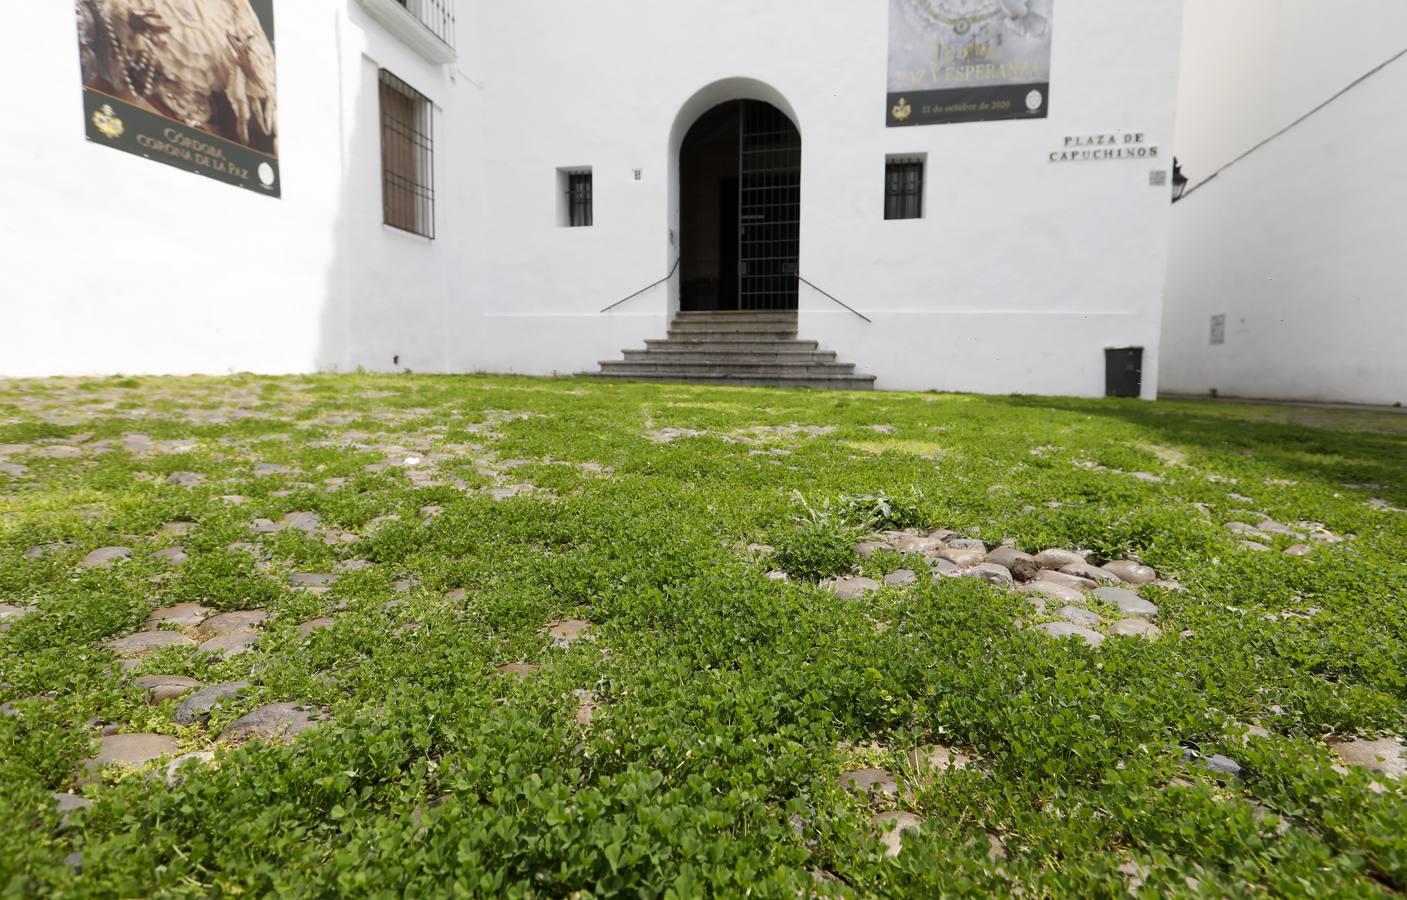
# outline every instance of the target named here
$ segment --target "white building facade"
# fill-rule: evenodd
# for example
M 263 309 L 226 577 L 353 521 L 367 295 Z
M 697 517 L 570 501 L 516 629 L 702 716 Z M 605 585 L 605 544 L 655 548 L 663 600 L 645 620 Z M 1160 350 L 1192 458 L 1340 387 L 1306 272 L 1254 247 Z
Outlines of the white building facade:
M 1103 396 L 1107 349 L 1142 349 L 1141 397 L 1157 396 L 1183 0 L 708 0 L 491 3 L 473 0 L 271 0 L 277 88 L 251 34 L 226 29 L 229 46 L 201 51 L 218 73 L 212 117 L 252 124 L 244 187 L 197 173 L 174 137 L 125 154 L 102 144 L 104 90 L 170 117 L 175 76 L 134 52 L 113 64 L 115 46 L 163 46 L 180 40 L 183 4 L 235 7 L 249 0 L 79 0 L 115 22 L 113 36 L 79 17 L 93 47 L 80 49 L 70 1 L 17 4 L 0 39 L 10 72 L 24 73 L 0 135 L 0 246 L 7 274 L 0 287 L 0 375 L 349 371 L 582 373 L 666 333 L 680 309 L 748 308 L 748 275 L 779 254 L 760 312 L 796 311 L 798 332 L 892 388 Z M 746 152 L 732 173 L 706 171 L 741 126 L 717 110 L 740 101 L 781 115 L 799 141 L 797 181 L 749 206 Z M 777 243 L 735 251 L 771 206 L 794 207 Z M 945 113 L 925 98 L 991 77 L 1020 92 L 955 94 Z M 903 22 L 928 22 L 935 56 L 925 75 L 911 60 L 926 49 Z M 907 172 L 918 192 L 890 208 L 894 172 Z M 887 63 L 907 34 L 908 74 L 899 84 Z M 982 113 L 999 96 L 1016 97 L 1011 115 Z M 388 104 L 401 109 L 413 135 L 387 124 Z M 574 208 L 570 191 L 590 190 L 590 208 Z M 130 141 L 140 125 L 131 113 L 122 138 Z
M 1399 111 L 1407 86 L 1407 5 L 1397 0 L 1341 0 L 1330 10 L 1318 0 L 1188 0 L 1177 152 L 1190 180 L 1189 193 L 1174 207 L 1169 285 L 1165 308 L 1162 386 L 1167 392 L 1247 398 L 1391 405 L 1407 403 L 1407 280 L 1401 260 L 1407 239 L 1407 180 L 1400 172 L 1407 153 L 1407 116 Z

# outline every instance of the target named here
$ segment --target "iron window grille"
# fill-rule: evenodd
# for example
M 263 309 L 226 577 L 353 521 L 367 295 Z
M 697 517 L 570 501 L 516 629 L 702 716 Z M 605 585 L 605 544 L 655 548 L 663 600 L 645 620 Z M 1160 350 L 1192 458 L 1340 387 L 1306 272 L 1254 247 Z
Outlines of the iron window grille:
M 449 47 L 453 48 L 455 44 L 455 33 L 454 0 L 397 0 L 412 16 Z
M 796 127 L 782 111 L 763 101 L 740 101 L 739 154 L 739 229 L 738 308 L 742 310 L 795 311 L 799 304 L 799 269 L 802 139 Z
M 433 107 L 429 100 L 384 68 L 380 73 L 380 91 L 384 222 L 390 226 L 429 238 L 435 238 L 433 148 Z
M 594 190 L 592 173 L 588 171 L 567 172 L 567 198 L 568 210 L 567 223 L 568 227 L 591 227 L 594 223 L 593 196 Z
M 923 214 L 923 202 L 924 162 L 920 159 L 891 159 L 886 163 L 885 220 L 920 219 Z

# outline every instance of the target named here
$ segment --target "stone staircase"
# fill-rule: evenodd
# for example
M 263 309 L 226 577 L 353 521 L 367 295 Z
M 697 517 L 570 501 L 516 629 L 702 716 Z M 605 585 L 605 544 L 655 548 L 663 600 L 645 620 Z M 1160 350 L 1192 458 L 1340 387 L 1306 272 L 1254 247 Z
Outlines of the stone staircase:
M 595 377 L 619 380 L 673 382 L 742 386 L 793 387 L 852 390 L 873 390 L 876 376 L 857 374 L 853 363 L 838 363 L 836 352 L 820 350 L 818 342 L 798 339 L 798 318 L 796 312 L 725 312 L 678 312 L 665 339 L 647 341 L 645 350 L 625 350 L 623 361 L 603 361 Z

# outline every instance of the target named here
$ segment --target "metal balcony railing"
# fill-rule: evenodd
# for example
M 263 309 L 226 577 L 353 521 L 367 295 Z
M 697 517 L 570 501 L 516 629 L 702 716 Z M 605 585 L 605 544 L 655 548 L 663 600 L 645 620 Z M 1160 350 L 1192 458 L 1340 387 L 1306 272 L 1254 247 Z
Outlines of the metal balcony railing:
M 455 47 L 455 29 L 454 0 L 395 0 L 442 42 L 451 48 Z

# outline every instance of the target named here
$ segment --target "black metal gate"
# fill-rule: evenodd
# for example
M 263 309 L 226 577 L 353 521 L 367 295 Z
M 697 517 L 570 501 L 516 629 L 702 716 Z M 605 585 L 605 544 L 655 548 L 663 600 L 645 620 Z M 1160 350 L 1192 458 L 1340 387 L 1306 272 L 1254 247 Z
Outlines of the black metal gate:
M 740 310 L 794 310 L 798 309 L 800 212 L 801 136 L 787 115 L 766 102 L 741 101 L 739 141 L 739 225 L 738 305 Z

